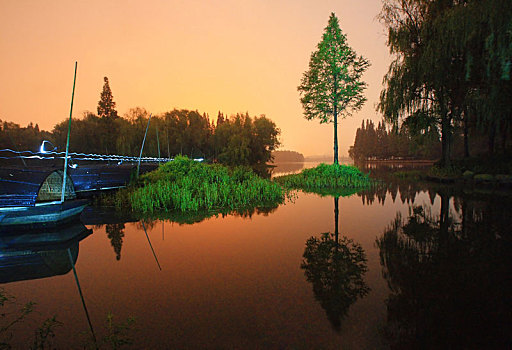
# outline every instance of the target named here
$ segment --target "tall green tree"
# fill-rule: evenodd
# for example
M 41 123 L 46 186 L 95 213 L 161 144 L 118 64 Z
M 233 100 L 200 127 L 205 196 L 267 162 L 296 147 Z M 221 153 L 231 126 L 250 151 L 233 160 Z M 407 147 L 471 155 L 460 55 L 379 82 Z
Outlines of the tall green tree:
M 338 164 L 338 140 L 337 135 L 338 117 L 343 118 L 360 109 L 366 100 L 363 94 L 367 84 L 360 79 L 369 66 L 368 60 L 361 56 L 357 56 L 354 50 L 348 46 L 347 39 L 340 28 L 338 19 L 335 14 L 331 13 L 327 26 L 324 31 L 323 37 L 316 50 L 311 55 L 308 69 L 303 75 L 301 83 L 298 87 L 301 96 L 300 100 L 304 109 L 304 115 L 307 120 L 318 119 L 322 123 L 334 123 L 334 163 Z

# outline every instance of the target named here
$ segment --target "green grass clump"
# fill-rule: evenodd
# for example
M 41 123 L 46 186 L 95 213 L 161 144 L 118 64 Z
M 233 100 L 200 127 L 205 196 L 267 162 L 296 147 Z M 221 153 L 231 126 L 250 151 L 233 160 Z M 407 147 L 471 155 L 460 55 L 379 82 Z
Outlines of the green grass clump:
M 280 203 L 284 201 L 287 192 L 280 186 L 268 180 L 263 179 L 254 174 L 250 169 L 241 167 L 229 168 L 217 164 L 212 165 L 196 162 L 185 157 L 177 157 L 174 161 L 162 165 L 156 170 L 144 175 L 132 186 L 117 193 L 114 201 L 119 209 L 128 206 L 134 211 L 145 213 L 154 213 L 171 210 L 180 212 L 219 209 L 233 210 L 241 208 L 263 206 L 273 203 Z
M 347 195 L 355 193 L 358 189 L 365 188 L 371 185 L 372 181 L 367 174 L 362 173 L 357 167 L 351 165 L 327 164 L 323 163 L 314 168 L 304 169 L 301 173 L 288 175 L 277 177 L 274 180 L 282 185 L 286 188 L 299 189 L 309 192 L 313 192 L 321 194 L 334 194 Z

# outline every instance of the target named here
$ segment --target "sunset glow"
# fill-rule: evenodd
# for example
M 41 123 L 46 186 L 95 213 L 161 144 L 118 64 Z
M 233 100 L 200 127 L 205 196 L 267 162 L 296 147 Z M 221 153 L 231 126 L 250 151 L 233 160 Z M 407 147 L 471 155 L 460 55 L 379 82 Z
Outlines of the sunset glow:
M 348 147 L 353 144 L 355 132 L 363 119 L 380 119 L 375 108 L 381 88 L 381 82 L 390 61 L 383 28 L 376 18 L 381 6 L 380 0 L 355 1 L 345 0 L 316 2 L 303 0 L 269 1 L 248 0 L 244 1 L 157 1 L 7 1 L 0 2 L 0 119 L 26 125 L 31 122 L 48 131 L 69 115 L 74 63 L 78 60 L 78 73 L 73 116 L 78 118 L 86 111 L 96 112 L 104 76 L 108 76 L 119 114 L 123 115 L 131 108 L 140 106 L 157 115 L 175 108 L 197 110 L 215 119 L 219 110 L 228 115 L 248 111 L 251 116 L 264 114 L 276 123 L 281 130 L 282 149 L 296 150 L 306 155 L 332 154 L 332 126 L 304 120 L 297 90 L 302 74 L 308 67 L 309 57 L 319 41 L 331 12 L 335 12 L 352 48 L 371 62 L 371 66 L 363 78 L 369 85 L 366 94 L 368 101 L 362 110 L 352 117 L 342 120 L 339 129 L 340 155 L 347 155 Z

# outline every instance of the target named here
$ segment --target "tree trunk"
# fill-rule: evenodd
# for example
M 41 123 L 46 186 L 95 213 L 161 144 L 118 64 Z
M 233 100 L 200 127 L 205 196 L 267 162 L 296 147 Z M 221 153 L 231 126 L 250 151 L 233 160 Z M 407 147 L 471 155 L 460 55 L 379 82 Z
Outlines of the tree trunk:
M 501 149 L 504 155 L 506 153 L 507 137 L 508 132 L 508 128 L 509 126 L 507 121 L 505 120 L 502 121 L 501 136 Z
M 466 110 L 464 113 L 464 117 L 463 121 L 464 125 L 464 156 L 465 158 L 469 158 L 470 157 L 469 148 L 468 131 L 469 129 L 468 123 L 469 124 L 468 120 L 469 116 Z
M 441 128 L 442 148 L 442 157 L 441 162 L 443 167 L 447 167 L 451 165 L 450 157 L 451 151 L 451 146 L 450 133 L 451 135 L 450 126 L 450 117 L 447 113 L 443 113 L 442 120 Z
M 335 106 L 334 123 L 334 164 L 339 164 L 338 159 L 338 148 L 337 129 L 337 115 L 336 108 Z
M 337 80 L 335 75 L 334 78 L 334 106 L 333 110 L 334 124 L 334 164 L 339 164 L 338 159 L 338 147 L 337 128 L 337 113 L 338 115 L 337 106 L 337 100 L 336 96 L 337 92 Z
M 494 149 L 496 130 L 496 126 L 494 121 L 493 120 L 490 124 L 489 128 L 488 143 L 488 151 L 490 155 L 493 155 L 494 153 Z

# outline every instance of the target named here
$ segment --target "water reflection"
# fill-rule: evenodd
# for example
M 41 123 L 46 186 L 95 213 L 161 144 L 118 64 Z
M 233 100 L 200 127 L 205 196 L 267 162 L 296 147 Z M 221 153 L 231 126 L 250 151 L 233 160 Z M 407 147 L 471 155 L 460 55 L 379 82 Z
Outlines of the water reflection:
M 54 276 L 67 274 L 72 268 L 71 261 L 74 265 L 78 257 L 79 247 L 79 242 L 91 234 L 92 230 L 87 229 L 81 222 L 76 222 L 69 225 L 53 230 L 48 230 L 26 231 L 22 233 L 10 234 L 5 234 L 0 237 L 0 283 L 5 283 L 44 278 Z M 69 259 L 68 250 L 71 254 L 72 260 Z
M 325 232 L 318 237 L 312 236 L 307 241 L 301 266 L 308 282 L 312 284 L 315 297 L 325 311 L 332 326 L 336 331 L 340 331 L 342 319 L 347 315 L 349 308 L 357 299 L 365 296 L 370 291 L 363 278 L 367 270 L 367 261 L 365 253 L 361 245 L 344 236 L 339 237 L 338 225 L 339 209 L 339 197 L 334 197 L 335 213 L 335 233 Z
M 123 242 L 125 225 L 124 223 L 117 223 L 115 224 L 106 224 L 105 230 L 113 248 L 116 255 L 116 260 L 121 260 L 121 254 L 122 246 Z
M 438 191 L 441 201 L 439 214 L 433 212 L 428 204 L 410 205 L 407 219 L 399 213 L 377 240 L 384 277 L 392 290 L 387 302 L 388 320 L 385 331 L 392 349 L 414 348 L 433 349 L 441 348 L 460 349 L 504 349 L 512 343 L 512 309 L 510 301 L 512 290 L 512 251 L 510 229 L 512 225 L 512 199 L 504 195 L 500 198 L 463 194 L 453 197 L 449 187 Z

